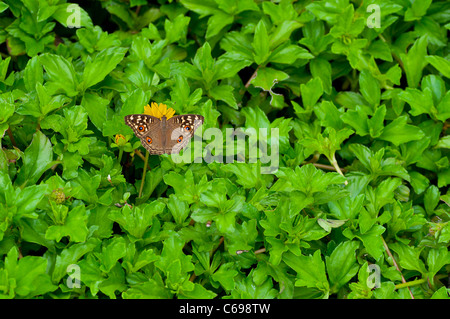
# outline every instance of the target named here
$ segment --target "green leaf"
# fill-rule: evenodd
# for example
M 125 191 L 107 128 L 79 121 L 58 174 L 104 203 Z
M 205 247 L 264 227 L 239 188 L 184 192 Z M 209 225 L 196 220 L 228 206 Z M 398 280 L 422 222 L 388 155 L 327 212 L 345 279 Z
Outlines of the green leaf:
M 169 198 L 169 200 L 167 206 L 171 213 L 174 219 L 177 224 L 182 224 L 188 216 L 190 211 L 187 202 L 181 200 L 174 194 L 172 194 Z
M 396 259 L 400 266 L 405 269 L 411 270 L 415 270 L 424 275 L 426 272 L 425 266 L 423 262 L 419 257 L 420 253 L 419 249 L 403 244 L 399 242 L 396 242 L 388 246 L 397 253 L 399 258 Z
M 86 203 L 90 203 L 94 204 L 98 199 L 97 193 L 97 189 L 100 184 L 101 176 L 97 174 L 92 176 L 82 168 L 79 167 L 77 177 L 70 182 L 73 187 L 79 187 L 80 191 L 75 194 L 74 193 L 74 197 L 82 200 L 86 202 Z
M 239 59 L 237 60 L 233 58 L 232 54 L 225 54 L 220 56 L 218 60 L 216 61 L 215 66 L 215 74 L 213 79 L 218 80 L 223 79 L 230 78 L 234 77 L 237 73 L 245 67 L 249 66 L 253 62 L 243 59 L 245 60 Z
M 227 57 L 236 60 L 249 63 L 249 64 L 253 63 L 253 55 L 252 38 L 239 32 L 233 31 L 227 33 L 221 41 L 220 44 L 223 49 L 228 52 L 221 57 Z
M 270 277 L 265 280 L 265 281 L 258 285 L 254 283 L 253 277 L 251 272 L 245 279 L 236 282 L 236 288 L 232 291 L 231 296 L 234 299 L 273 299 L 279 293 L 273 287 L 273 283 Z
M 360 269 L 358 273 L 358 282 L 356 283 L 350 283 L 349 286 L 352 291 L 347 298 L 352 299 L 370 299 L 373 293 L 372 292 L 372 287 L 369 286 L 370 283 L 369 276 L 370 271 L 368 267 L 368 263 L 366 262 L 365 262 Z
M 171 93 L 170 94 L 172 100 L 175 104 L 177 109 L 182 110 L 187 112 L 192 109 L 197 107 L 196 105 L 201 98 L 203 91 L 201 88 L 196 89 L 191 95 L 190 90 L 189 84 L 187 78 L 180 75 L 175 75 L 175 84 Z
M 303 104 L 306 109 L 312 109 L 322 95 L 323 93 L 322 81 L 318 78 L 313 78 L 306 83 L 308 84 L 302 84 L 301 83 L 300 88 L 302 99 Z
M 321 126 L 326 127 L 331 127 L 336 130 L 340 130 L 344 127 L 344 123 L 341 118 L 341 114 L 342 114 L 341 110 L 336 107 L 335 104 L 329 101 L 323 101 L 314 107 L 314 112 L 316 116 L 320 119 Z
M 192 256 L 186 256 L 182 250 L 184 245 L 184 241 L 177 235 L 173 235 L 164 240 L 163 247 L 160 257 L 155 263 L 156 266 L 168 276 L 174 276 L 171 280 L 171 284 L 179 284 L 187 278 L 188 274 L 187 272 L 194 270 L 194 266 L 191 261 Z
M 254 51 L 254 55 L 253 55 L 255 63 L 259 65 L 263 65 L 266 61 L 270 55 L 269 44 L 269 38 L 265 24 L 261 19 L 257 25 L 255 29 L 254 39 L 252 45 Z
M 109 240 L 103 241 L 101 253 L 94 253 L 101 262 L 100 269 L 101 271 L 109 273 L 116 264 L 118 260 L 124 257 L 126 252 L 126 243 L 124 237 L 114 237 Z
M 2 2 L 1 4 L 0 2 L 0 13 L 4 11 L 9 7 L 6 3 Z
M 320 78 L 322 82 L 323 90 L 326 94 L 330 94 L 331 93 L 332 85 L 332 72 L 331 74 L 332 69 L 331 64 L 326 60 L 322 58 L 316 58 L 311 60 L 310 64 L 310 68 L 312 76 L 316 78 Z
M 187 8 L 194 11 L 203 17 L 215 13 L 217 10 L 217 5 L 215 1 L 209 0 L 204 1 L 198 0 L 182 0 L 181 3 Z
M 329 127 L 322 134 L 318 134 L 316 138 L 307 137 L 300 143 L 307 148 L 325 155 L 334 166 L 336 163 L 335 152 L 340 149 L 340 146 L 344 140 L 354 133 L 351 129 L 345 128 L 341 130 L 337 131 L 333 128 Z
M 179 174 L 172 171 L 166 174 L 164 174 L 163 179 L 166 184 L 171 186 L 174 188 L 175 192 L 180 199 L 186 201 L 190 204 L 198 201 L 201 193 L 210 187 L 207 183 L 206 175 L 198 183 L 194 183 L 194 179 L 193 175 L 192 170 L 188 170 L 184 176 Z
M 378 106 L 380 103 L 380 85 L 378 80 L 374 77 L 372 75 L 368 70 L 362 70 L 359 77 L 360 90 L 363 96 L 368 103 L 373 106 Z
M 359 248 L 359 243 L 354 241 L 347 241 L 338 245 L 333 251 L 330 256 L 326 256 L 326 266 L 328 273 L 331 287 L 331 291 L 336 291 L 345 284 L 352 278 L 357 274 L 359 267 L 356 262 L 355 250 Z
M 152 195 L 157 186 L 159 185 L 163 178 L 164 173 L 163 169 L 159 168 L 146 172 L 146 176 L 145 183 L 143 189 L 141 197 L 139 198 L 137 202 L 139 203 L 143 203 L 147 202 L 148 198 Z
M 214 298 L 218 295 L 212 291 L 205 288 L 200 284 L 194 282 L 194 286 L 192 290 L 181 290 L 179 294 L 176 296 L 180 299 L 212 299 Z
M 69 212 L 65 221 L 63 225 L 53 225 L 48 228 L 45 235 L 45 239 L 56 240 L 58 243 L 61 239 L 61 238 L 66 236 L 70 237 L 70 241 L 75 242 L 84 242 L 88 234 L 88 229 L 86 226 L 87 217 L 85 207 L 83 206 L 77 206 Z
M 290 37 L 293 31 L 301 27 L 303 25 L 297 21 L 291 20 L 289 21 L 284 21 L 279 25 L 277 26 L 270 36 L 269 49 L 272 50 L 276 49 L 280 44 L 286 43 Z M 306 52 L 300 52 L 303 54 Z
M 51 83 L 55 90 L 61 91 L 66 93 L 70 97 L 78 95 L 78 78 L 74 68 L 71 62 L 66 59 L 62 56 L 48 53 L 45 53 L 39 56 L 39 62 L 43 65 Z
M 206 39 L 209 39 L 219 34 L 222 29 L 233 22 L 234 20 L 233 16 L 227 13 L 220 11 L 216 11 L 214 15 L 209 18 L 208 22 L 208 26 L 206 35 Z
M 89 53 L 93 53 L 95 50 L 100 51 L 107 48 L 119 46 L 121 43 L 116 34 L 108 34 L 108 32 L 103 32 L 100 26 L 96 26 L 93 28 L 80 28 L 76 30 L 76 34 L 78 38 L 80 43 L 84 46 Z
M 378 137 L 381 135 L 384 128 L 384 121 L 386 113 L 386 108 L 384 104 L 376 109 L 371 119 L 368 120 L 368 128 L 370 136 L 374 138 Z
M 297 286 L 303 286 L 311 288 L 316 288 L 320 290 L 328 297 L 329 292 L 329 285 L 326 274 L 325 269 L 325 264 L 321 257 L 320 251 L 318 249 L 313 255 L 305 256 L 301 255 L 297 256 L 290 252 L 283 255 L 283 261 L 290 267 L 295 270 L 297 274 L 297 278 L 295 284 Z
M 107 115 L 107 107 L 110 101 L 94 93 L 85 93 L 81 102 L 82 107 L 83 106 L 87 113 L 91 122 L 101 131 L 103 130 L 103 125 L 106 121 Z
M 435 55 L 429 55 L 425 57 L 425 60 L 429 63 L 445 76 L 445 77 L 450 78 L 450 61 L 449 61 L 442 57 Z
M 145 233 L 148 229 L 153 223 L 153 217 L 158 214 L 162 212 L 165 206 L 164 204 L 158 201 L 154 201 L 142 207 L 133 207 L 133 209 L 126 205 L 119 211 L 112 211 L 108 217 L 113 220 L 119 224 L 125 230 L 134 237 L 138 239 L 143 237 Z
M 157 281 L 151 278 L 143 282 L 136 285 L 133 285 L 128 289 L 122 293 L 123 299 L 171 299 L 172 295 L 169 290 L 165 287 L 163 282 Z
M 336 201 L 332 201 L 328 202 L 328 206 L 332 214 L 336 217 L 342 220 L 352 219 L 356 217 L 361 210 L 365 198 L 364 194 L 360 194 L 354 197 L 347 196 Z M 351 185 L 351 183 L 348 184 Z
M 17 248 L 13 246 L 7 255 L 5 262 L 5 268 L 8 278 L 9 276 L 10 293 L 16 294 L 20 298 L 30 298 L 51 292 L 57 289 L 57 286 L 53 285 L 49 276 L 46 272 L 47 266 L 47 261 L 45 258 L 36 256 L 27 256 L 18 260 L 18 255 Z
M 249 189 L 254 188 L 259 189 L 264 183 L 263 177 L 261 175 L 260 167 L 257 165 L 248 164 L 244 163 L 231 163 L 226 165 L 221 169 L 225 172 L 233 173 L 237 177 L 236 182 L 245 188 Z
M 355 237 L 359 238 L 363 243 L 363 245 L 367 251 L 371 256 L 377 260 L 382 256 L 384 251 L 383 242 L 381 236 L 386 231 L 385 227 L 378 225 L 374 225 L 375 221 L 373 219 L 369 221 L 369 225 L 365 227 L 362 223 L 364 220 L 360 219 L 361 234 L 355 234 Z M 365 217 L 370 217 L 367 213 Z M 353 235 L 349 237 L 353 240 Z M 363 225 L 365 228 L 367 229 L 363 229 Z M 362 215 L 359 216 L 362 217 Z
M 96 238 L 90 238 L 85 242 L 77 243 L 65 248 L 57 255 L 52 275 L 52 281 L 57 284 L 67 273 L 67 267 L 71 264 L 75 264 L 82 257 L 86 254 L 91 251 L 98 246 L 101 241 Z
M 406 143 L 410 141 L 419 140 L 426 136 L 423 131 L 419 127 L 407 124 L 407 116 L 400 116 L 384 127 L 382 134 L 377 138 L 379 139 L 388 141 L 392 143 L 397 146 L 401 144 Z
M 290 64 L 294 63 L 298 59 L 311 59 L 315 57 L 307 51 L 307 50 L 296 45 L 289 45 L 287 42 L 286 45 L 281 45 L 274 50 L 272 52 L 268 60 L 269 62 L 286 64 Z
M 427 190 L 424 195 L 424 204 L 426 212 L 430 215 L 432 215 L 433 214 L 435 209 L 439 202 L 440 198 L 440 194 L 439 190 L 435 185 L 431 185 Z
M 405 21 L 409 21 L 418 20 L 423 16 L 425 15 L 432 2 L 432 0 L 424 0 L 416 3 L 417 2 L 412 2 L 410 7 L 406 10 L 405 15 Z
M 416 193 L 419 194 L 423 193 L 427 188 L 429 185 L 430 181 L 423 175 L 415 171 L 409 173 L 411 179 L 410 183 Z
M 437 106 L 438 113 L 439 114 L 435 117 L 439 120 L 443 122 L 450 118 L 450 94 L 448 91 Z
M 13 102 L 12 95 L 8 95 L 4 97 L 0 96 L 0 123 L 6 123 L 11 116 L 13 116 L 15 107 Z M 2 131 L 3 132 L 8 128 L 7 124 L 3 126 Z
M 443 137 L 439 140 L 439 141 L 436 146 L 436 148 L 445 148 L 449 149 L 450 147 L 450 136 L 445 136 Z
M 433 282 L 433 279 L 436 274 L 441 270 L 441 268 L 450 263 L 450 255 L 447 248 L 445 247 L 441 247 L 438 249 L 431 249 L 428 254 L 427 261 L 428 268 L 430 281 Z
M 382 207 L 387 204 L 394 202 L 394 192 L 402 183 L 401 178 L 388 178 L 378 184 L 376 188 L 368 186 L 366 190 L 366 199 L 370 202 L 366 206 L 367 210 L 373 219 L 375 218 Z
M 414 44 L 409 50 L 407 54 L 401 53 L 400 57 L 403 63 L 406 75 L 408 86 L 415 89 L 418 85 L 422 76 L 422 71 L 428 62 L 426 61 L 427 51 L 427 37 L 423 36 L 416 40 Z
M 450 297 L 449 292 L 447 288 L 443 286 L 436 291 L 434 293 L 431 297 L 430 299 L 450 299 Z
M 257 107 L 246 107 L 242 109 L 243 114 L 244 114 L 246 119 L 245 122 L 245 126 L 248 128 L 269 128 L 270 126 L 270 122 L 267 117 L 267 116 L 264 112 L 260 107 L 256 106 Z
M 33 91 L 31 90 L 35 89 L 37 83 L 43 84 L 44 80 L 43 75 L 43 69 L 38 56 L 35 56 L 28 61 L 26 66 L 24 70 L 24 75 L 23 77 L 25 86 L 28 91 Z
M 17 213 L 14 218 L 17 218 L 23 216 L 27 216 L 28 214 L 33 213 L 40 202 L 43 198 L 47 190 L 47 185 L 33 185 L 25 187 L 17 196 L 15 200 L 15 204 L 17 208 Z
M 255 86 L 255 87 L 259 87 L 266 91 L 270 92 L 273 86 L 277 83 L 285 80 L 289 78 L 288 74 L 282 71 L 277 70 L 272 68 L 265 67 L 257 70 L 257 76 L 249 82 Z
M 170 41 L 169 42 L 169 43 L 173 43 L 184 39 L 185 42 L 188 28 L 188 25 L 190 21 L 190 17 L 187 17 L 182 15 L 178 15 L 173 21 L 166 19 L 164 24 L 164 28 L 166 32 L 166 40 Z
M 195 56 L 193 60 L 193 64 L 201 73 L 207 89 L 211 87 L 213 80 L 214 82 L 214 77 L 216 70 L 215 66 L 215 62 L 211 54 L 211 47 L 209 43 L 205 42 L 203 46 L 198 49 Z
M 293 6 L 292 3 L 286 2 L 280 2 L 276 4 L 272 2 L 263 2 L 262 7 L 265 14 L 269 15 L 273 23 L 277 25 L 282 23 L 287 20 L 294 20 L 298 15 Z
M 93 59 L 89 56 L 85 63 L 85 67 L 82 78 L 82 91 L 98 83 L 104 79 L 119 63 L 124 57 L 127 51 L 127 48 L 110 48 L 100 51 Z
M 211 277 L 213 280 L 220 283 L 224 289 L 228 290 L 228 291 L 233 289 L 235 285 L 234 276 L 235 278 L 238 274 L 238 273 L 234 268 L 232 263 L 223 263 L 218 270 L 214 272 L 214 273 Z
M 308 164 L 300 167 L 296 167 L 294 172 L 290 169 L 283 170 L 276 174 L 281 179 L 289 181 L 293 188 L 300 191 L 305 194 L 308 195 L 319 192 L 324 192 L 329 185 L 343 183 L 345 180 L 345 178 L 337 173 L 326 173 L 316 168 L 313 164 Z
M 410 112 L 413 116 L 417 116 L 424 113 L 432 115 L 435 115 L 437 112 L 433 104 L 432 93 L 430 89 L 425 89 L 423 92 L 416 89 L 406 88 L 407 89 L 399 94 L 399 98 L 403 100 L 408 103 L 412 107 Z
M 133 114 L 142 114 L 144 109 L 144 107 L 147 103 L 149 96 L 140 88 L 138 88 L 131 92 L 126 99 L 124 103 L 120 112 L 121 120 L 121 125 L 123 121 L 123 117 L 126 115 Z M 128 129 L 129 132 L 132 132 L 132 129 Z M 123 125 L 125 126 L 124 122 Z
M 65 27 L 86 27 L 91 30 L 94 27 L 91 19 L 89 15 L 82 7 L 77 4 L 73 3 L 65 3 L 57 6 L 56 11 L 52 15 L 55 19 Z M 79 26 L 76 25 L 78 16 L 75 16 L 79 13 Z
M 233 87 L 229 85 L 218 85 L 209 90 L 209 95 L 216 100 L 221 100 L 225 102 L 230 106 L 235 109 L 238 109 L 236 102 L 236 100 L 233 93 L 234 91 Z
M 40 131 L 37 131 L 34 135 L 31 143 L 24 152 L 23 159 L 23 165 L 14 184 L 20 185 L 22 187 L 36 183 L 45 171 L 51 167 L 55 163 L 52 161 L 53 157 L 53 151 L 51 143 L 47 137 Z
M 389 158 L 382 160 L 385 152 L 384 148 L 381 149 L 374 153 L 370 149 L 363 145 L 359 144 L 351 144 L 349 148 L 353 154 L 357 157 L 361 164 L 368 170 L 370 174 L 372 179 L 376 179 L 379 176 L 397 176 L 409 181 L 409 176 L 407 171 L 396 163 L 394 158 Z

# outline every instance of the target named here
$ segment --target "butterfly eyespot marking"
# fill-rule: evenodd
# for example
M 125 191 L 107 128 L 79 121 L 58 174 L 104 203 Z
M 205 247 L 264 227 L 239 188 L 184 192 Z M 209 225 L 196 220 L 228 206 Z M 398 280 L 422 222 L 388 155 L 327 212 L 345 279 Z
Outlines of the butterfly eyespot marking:
M 144 127 L 142 126 L 138 126 L 138 130 L 141 131 L 145 130 L 144 129 Z
M 183 139 L 183 136 L 179 136 L 179 138 L 177 140 L 178 143 L 181 143 Z
M 190 131 L 191 129 L 192 128 L 188 125 L 185 125 L 184 128 L 186 131 Z
M 152 143 L 152 139 L 149 137 L 147 137 L 146 140 L 148 144 L 151 144 Z

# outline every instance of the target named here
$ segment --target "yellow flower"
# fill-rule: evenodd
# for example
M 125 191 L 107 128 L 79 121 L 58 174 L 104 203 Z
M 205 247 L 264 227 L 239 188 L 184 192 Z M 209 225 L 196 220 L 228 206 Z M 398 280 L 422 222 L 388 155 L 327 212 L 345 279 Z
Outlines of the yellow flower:
M 118 133 L 115 137 L 115 141 L 117 145 L 121 146 L 125 145 L 126 141 L 125 137 L 123 135 L 119 134 Z
M 162 103 L 158 104 L 154 102 L 151 102 L 151 106 L 147 104 L 144 108 L 144 114 L 150 115 L 156 117 L 160 119 L 164 116 L 165 116 L 167 120 L 171 118 L 175 114 L 175 110 L 171 108 L 167 108 L 167 105 L 166 105 Z

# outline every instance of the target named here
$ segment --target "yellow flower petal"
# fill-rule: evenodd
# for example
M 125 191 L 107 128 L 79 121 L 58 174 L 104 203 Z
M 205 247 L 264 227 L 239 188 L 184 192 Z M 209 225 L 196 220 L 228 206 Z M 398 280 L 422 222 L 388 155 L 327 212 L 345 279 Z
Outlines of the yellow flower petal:
M 167 120 L 171 118 L 175 114 L 175 110 L 171 108 L 167 108 L 167 105 L 166 105 L 162 103 L 158 104 L 154 102 L 151 102 L 151 106 L 147 104 L 144 108 L 144 114 L 150 115 L 156 117 L 160 119 L 164 116 L 166 116 Z
M 175 114 L 175 110 L 171 108 L 169 108 L 166 113 L 166 116 L 167 120 L 171 118 Z
M 151 107 L 148 103 L 145 107 L 144 105 L 144 114 L 151 115 L 152 115 Z

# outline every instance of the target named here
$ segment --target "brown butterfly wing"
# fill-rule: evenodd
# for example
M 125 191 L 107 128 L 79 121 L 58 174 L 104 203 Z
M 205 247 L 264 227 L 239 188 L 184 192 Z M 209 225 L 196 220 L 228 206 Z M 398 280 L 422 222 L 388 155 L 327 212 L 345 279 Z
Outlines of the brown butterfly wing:
M 130 126 L 135 134 L 141 141 L 142 146 L 148 150 L 151 155 L 164 153 L 164 139 L 163 132 L 160 119 L 149 115 L 141 114 L 134 114 L 125 116 L 125 123 Z
M 165 146 L 165 153 L 170 154 L 174 153 L 178 153 L 187 145 L 194 134 L 196 129 L 204 123 L 204 117 L 200 115 L 188 114 L 171 117 L 168 121 L 166 125 L 167 128 Z
M 152 126 L 157 126 L 160 121 L 158 118 L 149 115 L 141 114 L 133 114 L 125 116 L 125 122 L 133 131 L 137 137 L 141 138 L 146 135 Z

